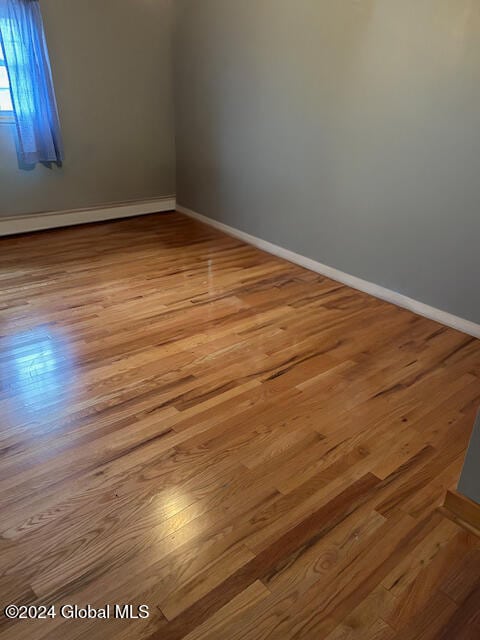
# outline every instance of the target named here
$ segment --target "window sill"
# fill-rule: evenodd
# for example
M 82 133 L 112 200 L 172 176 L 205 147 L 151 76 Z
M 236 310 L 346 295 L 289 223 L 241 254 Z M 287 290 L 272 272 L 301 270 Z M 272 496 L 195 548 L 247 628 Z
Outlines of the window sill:
M 0 112 L 0 124 L 13 124 L 15 121 L 14 116 L 9 114 L 1 114 Z

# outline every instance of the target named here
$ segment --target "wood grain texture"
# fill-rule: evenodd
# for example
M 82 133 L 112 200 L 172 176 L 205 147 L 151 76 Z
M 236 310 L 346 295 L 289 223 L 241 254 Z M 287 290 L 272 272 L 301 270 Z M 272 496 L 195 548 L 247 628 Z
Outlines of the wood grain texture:
M 175 212 L 0 240 L 0 604 L 70 604 L 100 606 L 117 603 L 148 604 L 151 614 L 148 620 L 84 620 L 10 621 L 0 616 L 0 640 L 81 640 L 264 639 L 361 640 L 479 638 L 480 540 L 441 511 L 446 491 L 456 485 L 480 396 L 480 342 L 255 249 Z

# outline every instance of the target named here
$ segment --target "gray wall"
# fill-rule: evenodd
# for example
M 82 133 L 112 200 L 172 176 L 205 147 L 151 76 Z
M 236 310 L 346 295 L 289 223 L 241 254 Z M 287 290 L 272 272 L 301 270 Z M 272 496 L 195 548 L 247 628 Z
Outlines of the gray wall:
M 172 0 L 41 0 L 65 145 L 65 163 L 61 169 L 38 166 L 32 171 L 19 171 L 16 159 L 14 125 L 0 124 L 0 215 L 5 216 L 33 212 L 87 207 L 98 204 L 170 195 L 175 192 L 175 175 L 171 42 L 173 10 Z M 128 94 L 134 98 L 133 104 L 128 103 Z
M 479 413 L 474 427 L 469 447 L 467 451 L 461 476 L 458 486 L 459 491 L 471 499 L 480 504 L 480 471 L 479 467 L 480 453 L 480 413 Z
M 480 323 L 480 25 L 480 1 L 468 0 L 177 0 L 175 79 L 178 201 L 185 206 L 319 261 L 466 318 Z

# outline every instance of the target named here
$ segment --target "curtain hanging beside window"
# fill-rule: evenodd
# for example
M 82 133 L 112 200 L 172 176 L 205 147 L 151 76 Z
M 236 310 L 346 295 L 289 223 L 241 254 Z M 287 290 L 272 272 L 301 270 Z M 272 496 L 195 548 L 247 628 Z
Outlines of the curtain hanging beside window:
M 12 101 L 18 136 L 18 152 L 20 164 L 33 165 L 39 162 L 52 162 L 61 163 L 63 158 L 63 148 L 58 114 L 48 53 L 40 7 L 38 0 L 0 0 L 0 42 L 3 48 L 6 66 L 9 78 Z

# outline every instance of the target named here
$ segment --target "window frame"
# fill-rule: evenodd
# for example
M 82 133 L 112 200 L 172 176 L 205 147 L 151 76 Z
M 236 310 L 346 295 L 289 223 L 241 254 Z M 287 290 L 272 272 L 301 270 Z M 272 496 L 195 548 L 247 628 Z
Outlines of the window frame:
M 0 124 L 5 123 L 9 124 L 15 121 L 14 115 L 14 111 L 12 110 L 9 111 L 0 109 Z M 6 68 L 6 65 L 4 57 L 4 53 L 2 48 L 2 44 L 0 41 L 0 53 L 2 54 L 0 57 L 0 67 Z M 10 98 L 11 94 L 10 86 L 7 87 L 10 91 Z

